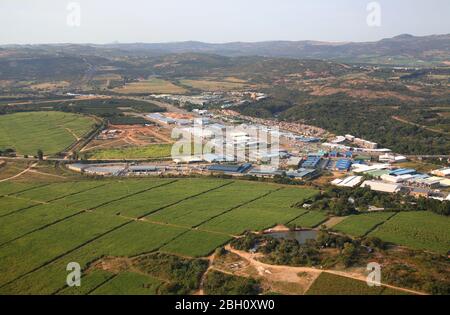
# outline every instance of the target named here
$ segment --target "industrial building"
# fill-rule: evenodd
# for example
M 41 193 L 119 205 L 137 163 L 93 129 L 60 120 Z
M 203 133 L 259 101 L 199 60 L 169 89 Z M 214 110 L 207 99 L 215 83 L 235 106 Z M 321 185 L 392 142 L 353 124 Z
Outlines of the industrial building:
M 441 169 L 435 170 L 431 172 L 431 174 L 442 177 L 450 177 L 450 168 L 443 168 Z
M 348 176 L 348 177 L 341 179 L 336 179 L 331 182 L 331 184 L 341 187 L 349 187 L 353 188 L 357 186 L 362 182 L 363 178 L 363 176 Z
M 238 174 L 242 174 L 249 170 L 252 166 L 252 164 L 248 163 L 244 163 L 246 164 L 236 165 L 227 165 L 217 164 L 209 166 L 207 169 L 212 172 L 232 173 Z
M 317 155 L 309 155 L 306 160 L 302 163 L 302 167 L 308 169 L 312 169 L 317 168 L 319 164 L 321 161 L 321 157 Z
M 335 167 L 335 169 L 339 171 L 348 171 L 350 168 L 352 164 L 352 161 L 348 159 L 340 159 L 336 162 Z
M 367 187 L 375 191 L 390 193 L 396 193 L 401 191 L 403 185 L 399 184 L 386 183 L 378 181 L 373 181 L 369 180 L 362 183 L 361 187 Z

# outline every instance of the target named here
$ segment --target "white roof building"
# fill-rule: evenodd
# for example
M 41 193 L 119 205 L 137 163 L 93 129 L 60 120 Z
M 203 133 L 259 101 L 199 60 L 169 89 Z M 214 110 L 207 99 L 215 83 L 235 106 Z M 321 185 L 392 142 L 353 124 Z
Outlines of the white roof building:
M 363 182 L 362 187 L 367 187 L 375 191 L 390 193 L 396 193 L 400 191 L 402 187 L 402 185 L 398 184 L 387 183 L 378 181 L 369 181 L 371 180 Z
M 444 168 L 436 170 L 435 170 L 430 173 L 437 176 L 447 177 L 450 176 L 450 168 Z
M 330 182 L 334 185 L 342 187 L 351 187 L 351 188 L 355 187 L 360 184 L 363 179 L 363 177 L 361 176 L 350 176 L 343 179 L 335 179 L 334 181 Z

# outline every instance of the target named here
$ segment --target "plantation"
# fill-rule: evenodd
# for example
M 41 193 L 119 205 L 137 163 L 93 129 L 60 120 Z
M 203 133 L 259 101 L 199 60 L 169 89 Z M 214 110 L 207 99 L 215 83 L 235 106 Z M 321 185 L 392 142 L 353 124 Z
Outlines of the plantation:
M 433 251 L 439 253 L 446 254 L 450 248 L 450 218 L 432 213 L 423 211 L 417 212 L 405 212 L 399 213 L 394 217 L 370 233 L 369 236 L 374 236 L 386 241 L 407 246 L 414 249 L 420 249 Z
M 153 145 L 122 148 L 109 149 L 99 150 L 88 154 L 88 158 L 96 160 L 108 160 L 115 159 L 119 160 L 124 159 L 150 159 L 167 158 L 171 156 L 171 152 L 172 146 L 171 144 L 151 144 Z
M 88 294 L 101 295 L 148 295 L 157 293 L 157 289 L 162 283 L 158 280 L 145 275 L 135 273 L 127 272 L 118 274 L 105 283 Z
M 296 203 L 300 202 L 316 194 L 316 191 L 308 189 L 282 188 L 263 197 L 255 201 L 228 212 L 209 221 L 199 227 L 208 230 L 238 235 L 247 230 L 253 230 L 255 231 L 271 227 L 277 224 L 284 224 L 292 220 L 307 211 L 292 206 Z
M 153 178 L 149 179 L 102 180 L 87 180 L 49 184 L 18 183 L 10 182 L 0 183 L 0 294 L 14 293 L 65 294 L 103 294 L 124 293 L 149 294 L 165 292 L 191 292 L 198 284 L 197 273 L 180 287 L 167 276 L 169 270 L 151 270 L 149 260 L 155 261 L 155 257 L 139 258 L 152 254 L 160 253 L 162 261 L 172 262 L 175 268 L 184 268 L 192 262 L 189 258 L 209 256 L 216 249 L 247 230 L 257 231 L 279 224 L 295 224 L 304 227 L 318 226 L 326 217 L 323 213 L 295 207 L 294 205 L 316 194 L 316 190 L 263 183 L 220 179 L 171 179 Z M 417 245 L 442 252 L 449 243 L 447 218 L 427 212 L 407 212 L 398 214 L 370 233 L 385 240 L 413 247 Z M 69 262 L 78 262 L 84 271 L 82 279 L 86 286 L 78 289 L 67 288 L 65 282 L 67 274 L 66 267 Z M 125 266 L 131 263 L 146 274 L 135 273 L 136 269 L 91 270 L 97 261 L 106 258 L 126 262 Z M 363 219 L 372 214 L 351 217 L 347 219 L 364 232 L 373 226 L 372 219 Z M 172 254 L 181 256 L 187 261 L 181 262 L 173 261 Z M 372 216 L 381 220 L 388 219 L 380 213 Z M 171 272 L 171 277 L 179 278 L 181 274 Z M 401 232 L 391 232 L 394 227 Z M 227 279 L 213 279 L 223 281 Z
M 306 214 L 300 216 L 294 220 L 290 222 L 289 221 L 289 226 L 293 226 L 303 228 L 314 228 L 318 226 L 322 223 L 326 221 L 328 217 L 322 212 L 316 211 L 311 211 L 307 213 L 304 213 Z
M 181 94 L 187 91 L 183 88 L 178 86 L 168 81 L 156 78 L 151 78 L 147 80 L 143 80 L 136 82 L 128 83 L 124 86 L 113 89 L 114 92 L 122 94 L 147 94 L 151 93 L 174 94 Z
M 15 150 L 18 154 L 29 155 L 36 155 L 39 149 L 43 151 L 45 155 L 51 155 L 62 151 L 84 135 L 91 131 L 95 123 L 94 119 L 88 117 L 70 113 L 52 112 L 28 112 L 0 116 L 0 150 L 9 148 Z
M 346 234 L 357 237 L 365 235 L 371 231 L 377 226 L 381 224 L 390 218 L 395 215 L 395 213 L 385 212 L 379 213 L 374 213 L 355 215 L 350 216 L 343 221 L 334 226 L 333 229 Z
M 86 287 L 75 290 L 66 287 L 65 281 L 67 274 L 66 267 L 69 262 L 78 262 L 83 270 L 88 270 L 90 265 L 103 257 L 133 257 L 158 251 L 188 257 L 205 257 L 233 238 L 231 234 L 207 229 L 204 223 L 218 219 L 231 213 L 239 219 L 238 212 L 243 210 L 242 222 L 238 222 L 240 229 L 252 229 L 255 225 L 255 220 L 248 220 L 247 213 L 257 219 L 260 212 L 263 219 L 258 225 L 270 226 L 279 222 L 280 217 L 287 221 L 296 217 L 302 210 L 290 207 L 315 191 L 298 188 L 291 188 L 270 184 L 213 179 L 128 179 L 124 180 L 87 180 L 54 184 L 32 184 L 0 183 L 0 191 L 3 195 L 0 200 L 7 208 L 0 220 L 0 293 L 79 294 L 112 294 L 123 288 L 128 293 L 144 294 L 155 293 L 160 286 L 164 292 L 180 292 L 193 289 L 191 284 L 184 288 L 173 287 L 173 284 L 156 281 L 150 276 L 138 277 L 132 273 L 118 273 L 96 270 L 82 274 Z
M 309 289 L 306 294 L 309 295 L 363 295 L 404 294 L 403 292 L 384 287 L 369 287 L 366 282 L 327 273 L 321 273 L 319 277 L 315 281 Z

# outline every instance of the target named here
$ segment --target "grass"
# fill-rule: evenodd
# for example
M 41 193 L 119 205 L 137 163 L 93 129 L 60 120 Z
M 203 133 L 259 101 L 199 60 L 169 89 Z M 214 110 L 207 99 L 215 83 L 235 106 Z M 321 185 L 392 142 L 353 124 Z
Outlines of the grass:
M 129 272 L 125 272 L 119 274 L 96 289 L 89 294 L 98 295 L 156 295 L 158 287 L 162 284 L 162 282 L 154 278 L 145 275 Z
M 241 83 L 226 81 L 220 81 L 200 80 L 181 80 L 180 83 L 186 86 L 205 91 L 209 91 L 226 90 L 226 91 L 233 90 L 239 90 L 244 88 L 248 85 Z
M 377 226 L 381 224 L 387 220 L 394 215 L 394 213 L 386 212 L 377 212 L 375 213 L 369 213 L 356 215 L 352 215 L 347 218 L 333 227 L 334 230 L 353 236 L 359 237 L 365 235 L 371 231 Z
M 260 197 L 276 188 L 273 186 L 237 181 L 208 193 L 196 197 L 181 203 L 165 209 L 148 217 L 149 220 L 167 223 L 176 224 L 192 227 L 199 225 L 211 218 L 219 215 L 231 209 Z
M 28 112 L 24 113 L 18 113 L 0 116 L 0 149 L 13 148 L 18 154 L 29 155 L 36 155 L 39 149 L 43 151 L 45 155 L 51 155 L 62 151 L 93 128 L 95 121 L 91 118 L 76 114 L 57 112 Z
M 148 215 L 190 197 L 195 196 L 224 185 L 224 181 L 197 179 L 184 179 L 182 180 L 158 180 L 159 185 L 161 186 L 128 198 L 112 202 L 106 205 L 97 208 L 96 211 L 108 214 L 120 214 L 128 217 L 137 218 Z
M 38 203 L 31 201 L 14 198 L 5 196 L 6 197 L 0 197 L 0 217 L 19 210 L 22 209 L 27 208 L 31 206 L 38 205 Z
M 321 212 L 317 211 L 311 211 L 303 215 L 302 215 L 289 223 L 289 225 L 303 228 L 314 228 L 318 226 L 327 220 L 327 215 Z
M 194 257 L 205 257 L 211 254 L 217 248 L 223 245 L 231 240 L 231 236 L 206 232 L 202 231 L 192 230 L 188 232 L 175 239 L 160 249 L 164 252 L 185 256 Z
M 428 250 L 443 254 L 447 254 L 450 247 L 450 218 L 432 213 L 427 211 L 421 212 L 405 212 L 399 213 L 394 217 L 377 228 L 368 235 L 378 237 L 383 240 L 415 249 L 424 250 Z
M 306 293 L 308 295 L 368 295 L 403 294 L 403 292 L 392 289 L 389 289 L 385 287 L 369 287 L 366 282 L 327 273 L 324 272 L 317 278 Z
M 233 210 L 211 220 L 200 226 L 200 229 L 210 230 L 234 235 L 238 235 L 247 230 L 251 230 L 255 231 L 264 229 L 279 224 L 285 224 L 300 215 L 307 212 L 303 209 L 292 207 L 292 205 L 308 198 L 317 193 L 316 190 L 299 188 L 283 188 L 253 202 Z
M 138 278 L 123 275 L 123 271 L 106 272 L 91 271 L 90 266 L 95 262 L 105 257 L 129 261 L 148 253 L 164 252 L 185 257 L 205 257 L 237 235 L 246 230 L 260 230 L 279 223 L 298 222 L 305 226 L 312 226 L 324 219 L 317 214 L 291 206 L 317 193 L 315 190 L 271 184 L 219 179 L 165 179 L 154 178 L 148 179 L 104 180 L 87 180 L 54 184 L 5 182 L 0 184 L 0 209 L 6 216 L 0 217 L 0 259 L 0 294 L 85 294 L 131 293 L 172 292 L 177 290 L 171 281 L 154 284 L 151 277 Z M 443 251 L 449 243 L 448 228 L 448 218 L 425 212 L 406 212 L 398 214 L 371 233 L 385 240 L 412 247 Z M 78 290 L 66 287 L 66 267 L 69 262 L 78 262 L 82 267 L 86 287 Z M 382 216 L 377 213 L 350 217 L 347 223 L 363 231 L 373 227 L 372 218 Z
M 107 160 L 114 159 L 112 160 L 133 159 L 148 159 L 163 158 L 167 158 L 171 156 L 172 144 L 151 144 L 153 145 L 121 148 L 106 149 L 102 150 L 98 150 L 94 151 L 88 155 L 88 159 L 103 160 Z
M 101 270 L 95 270 L 86 275 L 81 278 L 81 284 L 78 288 L 77 286 L 71 287 L 66 287 L 57 293 L 59 295 L 84 295 L 88 294 L 93 291 L 98 287 L 105 283 L 114 277 L 115 275 L 109 272 Z
M 156 78 L 151 78 L 147 80 L 143 80 L 136 82 L 129 83 L 124 86 L 113 89 L 114 92 L 124 94 L 137 94 L 150 93 L 173 94 L 182 94 L 187 91 L 183 88 L 174 84 L 169 81 L 164 80 Z

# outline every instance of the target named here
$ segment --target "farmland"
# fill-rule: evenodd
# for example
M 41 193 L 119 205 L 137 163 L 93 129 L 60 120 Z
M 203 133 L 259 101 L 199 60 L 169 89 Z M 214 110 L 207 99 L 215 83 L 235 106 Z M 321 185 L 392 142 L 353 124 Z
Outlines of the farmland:
M 385 295 L 406 294 L 401 291 L 394 290 L 386 287 L 370 287 L 363 281 L 356 280 L 328 273 L 322 273 L 315 281 L 309 289 L 306 294 L 309 295 Z
M 246 87 L 246 85 L 240 82 L 230 81 L 220 81 L 200 80 L 181 80 L 180 82 L 184 85 L 197 89 L 205 91 L 211 91 L 224 90 L 226 91 L 242 89 Z
M 141 80 L 136 82 L 128 83 L 124 86 L 113 89 L 113 91 L 117 93 L 124 94 L 160 93 L 181 94 L 187 91 L 183 88 L 178 86 L 168 81 L 156 78 L 151 78 L 147 80 Z
M 449 235 L 450 218 L 427 212 L 402 212 L 380 226 L 368 235 L 374 236 L 390 242 L 410 247 L 416 249 L 428 250 L 444 254 L 447 253 L 450 247 L 450 233 Z
M 91 131 L 95 123 L 94 119 L 80 115 L 56 112 L 31 112 L 29 113 L 18 113 L 0 116 L 0 150 L 10 148 L 14 149 L 17 153 L 27 155 L 36 155 L 37 150 L 41 149 L 44 153 L 49 155 L 57 153 L 63 150 L 88 132 Z
M 333 227 L 333 229 L 353 236 L 364 236 L 376 227 L 384 222 L 394 215 L 393 213 L 380 212 L 382 213 L 373 213 L 367 214 L 353 215 L 347 218 L 343 221 Z
M 153 145 L 121 148 L 106 149 L 94 151 L 88 155 L 90 159 L 106 160 L 111 159 L 142 159 L 161 158 L 165 158 L 170 157 L 172 145 L 170 144 L 151 144 Z
M 323 213 L 318 211 L 310 211 L 300 216 L 294 220 L 290 222 L 289 223 L 290 226 L 294 226 L 304 228 L 313 228 L 319 226 L 319 225 L 327 220 L 327 216 Z
M 1 200 L 8 209 L 0 220 L 1 231 L 0 278 L 0 293 L 118 294 L 122 286 L 129 293 L 154 293 L 161 282 L 149 276 L 128 272 L 107 273 L 98 271 L 90 272 L 84 276 L 88 287 L 76 292 L 68 292 L 65 286 L 66 271 L 65 267 L 69 262 L 76 261 L 85 269 L 91 264 L 102 257 L 132 257 L 157 251 L 189 257 L 205 257 L 232 238 L 234 229 L 227 229 L 228 233 L 208 228 L 206 223 L 228 215 L 239 218 L 239 210 L 245 212 L 238 228 L 244 230 L 275 225 L 279 222 L 286 222 L 298 215 L 302 210 L 289 207 L 315 191 L 269 184 L 213 179 L 148 179 L 144 180 L 89 180 L 48 185 L 9 183 L 0 184 Z M 261 214 L 262 220 L 255 223 L 247 219 L 247 215 L 254 215 L 262 207 L 266 207 Z M 221 202 L 213 203 L 211 198 L 218 198 Z M 183 215 L 186 210 L 189 215 Z

